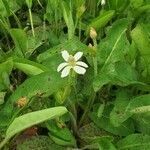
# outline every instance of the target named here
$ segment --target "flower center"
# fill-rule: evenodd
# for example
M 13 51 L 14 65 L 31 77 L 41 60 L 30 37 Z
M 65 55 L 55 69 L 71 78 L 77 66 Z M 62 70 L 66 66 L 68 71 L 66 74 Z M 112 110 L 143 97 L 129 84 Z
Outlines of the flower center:
M 75 58 L 71 55 L 70 55 L 68 59 L 68 62 L 70 66 L 74 67 L 76 64 Z

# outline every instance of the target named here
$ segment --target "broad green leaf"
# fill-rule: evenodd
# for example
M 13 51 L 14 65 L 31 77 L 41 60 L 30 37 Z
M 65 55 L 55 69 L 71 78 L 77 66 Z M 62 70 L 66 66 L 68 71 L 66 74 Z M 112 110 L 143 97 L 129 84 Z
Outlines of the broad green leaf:
M 14 67 L 22 71 L 28 75 L 36 75 L 46 71 L 49 71 L 47 70 L 49 69 L 44 66 L 40 64 L 26 59 L 20 58 L 16 58 L 12 61 L 14 62 Z
M 6 9 L 11 9 L 8 11 L 12 11 L 14 14 L 16 12 L 21 8 L 17 2 L 17 0 L 13 1 L 15 0 L 4 0 L 8 2 L 9 8 L 7 5 L 8 8 Z M 12 14 L 11 12 L 10 15 Z
M 144 83 L 138 82 L 137 75 L 136 71 L 135 70 L 131 65 L 127 63 L 125 59 L 125 55 L 126 55 L 130 46 L 125 33 L 127 29 L 128 22 L 126 19 L 122 19 L 117 21 L 113 24 L 113 25 L 105 39 L 102 40 L 98 46 L 97 56 L 98 60 L 99 68 L 99 72 L 93 83 L 95 91 L 99 90 L 102 86 L 109 83 L 112 84 L 116 84 L 122 86 L 126 86 L 132 84 L 146 85 Z
M 98 76 L 95 79 L 93 84 L 95 91 L 99 90 L 102 86 L 109 83 L 109 84 L 113 84 L 121 86 L 135 85 L 146 86 L 146 84 L 138 81 L 137 74 L 137 73 L 134 68 L 131 67 L 131 65 L 126 63 L 127 62 L 120 62 L 122 61 L 115 63 L 107 65 L 106 67 L 105 65 L 105 69 L 101 70 L 103 72 L 100 72 Z
M 125 33 L 127 29 L 128 23 L 129 22 L 125 19 L 121 19 L 119 20 L 118 20 L 113 24 L 111 28 L 107 34 L 106 38 L 101 41 L 98 46 L 97 57 L 99 62 L 102 66 L 101 70 L 104 70 L 106 66 L 107 65 L 111 63 L 118 62 L 116 61 L 124 60 L 124 55 L 125 55 L 127 50 L 129 47 L 129 43 L 126 37 L 126 35 Z
M 21 143 L 17 144 L 17 150 L 31 150 L 31 146 L 32 148 L 32 150 L 42 149 L 47 150 L 66 150 L 66 147 L 61 146 L 56 144 L 47 136 L 39 135 L 41 136 L 34 136 L 25 140 Z
M 102 138 L 105 138 L 110 140 L 113 141 L 113 139 L 112 135 L 107 132 L 103 130 L 98 128 L 93 122 L 90 123 L 85 125 L 80 128 L 79 131 L 80 134 L 79 135 L 82 140 L 88 144 L 90 143 L 94 143 L 98 141 Z
M 117 127 L 118 126 L 119 126 L 131 116 L 131 113 L 128 111 L 127 110 L 128 107 L 127 107 L 130 101 L 130 97 L 129 94 L 130 96 L 129 92 L 125 91 L 125 89 L 121 90 L 120 89 L 117 93 L 116 98 L 114 105 L 114 107 L 110 114 L 110 120 L 113 125 Z
M 106 143 L 104 145 L 102 144 L 104 140 L 105 141 L 110 141 L 107 144 L 110 142 L 110 143 L 114 140 L 113 136 L 109 133 L 101 129 L 99 129 L 92 121 L 92 123 L 84 125 L 84 126 L 79 129 L 79 135 L 81 140 L 82 138 L 82 142 L 83 140 L 85 144 L 83 144 L 88 146 L 83 147 L 88 149 L 90 145 L 91 147 L 92 145 L 97 143 L 98 144 L 94 146 L 98 149 L 99 147 L 99 143 L 103 148 L 108 146 L 105 145 Z M 110 145 L 112 144 L 108 145 L 109 148 Z
M 50 137 L 56 144 L 64 146 L 75 146 L 76 144 L 76 143 L 75 139 L 73 135 L 69 129 L 65 127 L 63 128 L 58 127 L 58 126 L 55 122 L 51 121 L 48 121 L 47 123 L 47 127 L 49 131 L 48 135 L 50 136 Z
M 140 107 L 145 106 L 149 106 L 150 104 L 150 100 L 149 102 L 150 96 L 150 94 L 146 94 L 144 95 L 138 96 L 130 100 L 130 102 L 127 107 L 127 111 L 132 111 L 132 110 L 137 108 Z
M 145 78 L 146 76 L 148 81 L 150 80 L 148 77 L 150 74 L 150 58 L 149 60 L 150 53 L 150 49 L 149 51 L 150 43 L 149 36 L 146 32 L 145 33 L 143 27 L 141 25 L 137 25 L 139 26 L 136 26 L 136 28 L 133 28 L 135 29 L 131 32 L 132 38 L 136 45 L 140 53 L 141 58 L 145 61 L 141 62 L 143 67 L 144 68 L 140 68 L 143 70 L 139 70 Z
M 59 22 L 63 16 L 62 9 L 60 9 L 61 4 L 62 6 L 62 1 L 58 0 L 53 1 L 55 0 L 48 0 L 47 2 L 46 13 L 44 17 L 49 21 L 49 23 L 55 22 L 56 23 L 56 27 L 59 23 Z M 59 28 L 58 30 L 60 30 Z
M 35 33 L 35 37 L 32 36 L 32 32 L 30 29 L 27 33 L 28 42 L 27 40 L 28 46 L 28 48 L 25 54 L 26 58 L 30 57 L 36 50 L 48 41 L 49 43 L 56 38 L 56 35 L 55 34 L 51 34 L 53 33 L 50 29 L 50 28 L 46 26 L 44 29 L 43 26 L 39 26 L 35 28 L 34 29 Z M 43 52 L 43 48 L 42 46 L 42 50 Z
M 140 7 L 141 6 L 142 6 L 144 1 L 142 0 L 130 0 L 130 3 L 131 7 L 135 8 L 135 9 Z
M 16 112 L 20 109 L 15 105 L 18 100 L 23 97 L 24 97 L 28 100 L 29 100 L 35 96 L 37 95 L 48 96 L 58 91 L 66 86 L 68 82 L 67 83 L 67 78 L 63 80 L 57 72 L 52 74 L 49 72 L 45 72 L 38 75 L 32 77 L 28 79 L 22 84 L 18 87 L 16 91 L 11 95 L 4 107 L 0 112 L 1 116 L 0 121 L 0 126 L 8 126 L 9 123 L 11 118 L 14 114 Z
M 150 103 L 149 99 L 150 101 L 150 94 L 146 94 L 146 95 L 139 96 L 132 99 L 131 98 L 131 102 L 130 102 L 127 107 L 127 111 L 131 112 L 133 114 L 132 118 L 134 119 L 136 127 L 138 131 L 143 133 L 150 134 L 150 114 L 149 110 Z M 141 109 L 138 108 L 142 108 L 142 110 L 141 112 Z M 145 108 L 149 108 L 147 109 L 145 109 Z M 143 107 L 144 109 L 143 111 Z
M 3 0 L 0 0 L 0 13 L 1 11 L 0 15 L 3 17 L 7 17 L 9 14 L 8 9 L 7 9 Z
M 28 128 L 33 126 L 34 125 L 41 123 L 50 119 L 53 119 L 57 117 L 61 116 L 66 113 L 67 113 L 67 109 L 64 107 L 61 106 L 59 107 L 50 108 L 42 110 L 29 113 L 26 114 L 18 117 L 14 119 L 14 120 L 8 128 L 6 132 L 6 136 L 4 140 L 4 141 L 8 141 L 10 139 L 16 134 Z M 0 145 L 0 149 L 2 146 L 4 145 Z
M 27 36 L 24 30 L 20 29 L 10 29 L 10 33 L 15 44 L 15 49 L 14 50 L 16 54 L 17 55 L 23 57 L 25 53 L 26 52 L 28 47 Z
M 49 135 L 50 137 L 56 144 L 64 146 L 75 146 L 75 140 L 70 131 L 68 130 L 70 129 L 64 128 L 63 129 L 56 133 L 56 130 L 55 133 L 51 133 L 50 131 Z
M 129 100 L 128 98 L 124 99 L 125 100 L 118 99 L 118 101 L 115 105 L 115 106 L 110 115 L 111 119 L 111 122 L 116 126 L 117 126 L 130 117 L 134 120 L 135 125 L 138 131 L 142 132 L 143 133 L 150 134 L 150 124 L 149 120 L 150 120 L 149 110 L 150 102 L 149 103 L 150 95 L 148 94 L 146 95 L 144 95 L 133 98 Z
M 88 26 L 87 29 L 87 33 L 89 33 L 91 27 L 96 28 L 94 29 L 98 30 L 106 25 L 113 17 L 115 13 L 115 11 L 113 10 L 109 10 L 111 11 L 107 11 L 102 14 L 99 15 L 101 16 L 99 16 L 93 20 L 91 22 Z
M 150 105 L 146 106 L 144 106 L 138 107 L 134 109 L 131 110 L 131 113 L 137 114 L 141 113 L 145 113 L 150 112 Z
M 110 150 L 117 150 L 110 140 L 106 139 L 101 139 L 99 142 L 99 150 L 107 150 L 105 149 Z
M 71 6 L 69 8 L 68 4 L 69 6 L 69 2 L 67 3 L 64 1 L 62 1 L 61 5 L 62 3 L 62 6 L 64 19 L 66 24 L 68 28 L 68 35 L 69 39 L 72 39 L 74 35 L 75 30 L 75 26 L 74 25 L 72 13 Z M 70 2 L 71 4 L 71 1 Z
M 148 111 L 147 113 L 141 114 L 136 114 L 131 117 L 135 120 L 134 121 L 135 127 L 137 131 L 141 133 L 150 135 L 150 114 Z
M 105 4 L 108 4 L 108 8 L 114 10 L 115 10 L 120 13 L 124 13 L 122 12 L 126 9 L 130 2 L 128 1 L 130 0 L 107 0 L 107 3 Z
M 68 110 L 64 107 L 60 107 L 62 106 L 58 107 L 50 108 L 34 112 L 29 113 L 18 117 L 19 118 L 15 118 L 15 119 L 12 123 L 8 128 L 6 132 L 6 138 L 10 138 L 15 135 L 15 134 L 20 132 L 32 126 L 40 123 L 50 119 L 53 119 L 62 115 L 66 113 L 67 111 Z
M 130 135 L 121 140 L 117 143 L 118 150 L 149 150 L 150 146 L 150 137 L 149 135 L 137 134 L 134 134 Z
M 109 132 L 115 135 L 124 136 L 126 136 L 130 134 L 134 133 L 134 129 L 133 122 L 130 120 L 128 120 L 124 122 L 119 126 L 118 127 L 114 127 L 112 123 L 110 122 L 110 118 L 109 116 L 112 109 L 112 106 L 107 106 L 106 108 L 106 105 L 103 113 L 103 115 L 100 119 L 99 117 L 98 119 L 97 112 L 93 112 L 89 114 L 91 119 L 92 119 L 92 120 L 99 128 L 104 129 L 104 130 Z
M 148 4 L 140 7 L 136 10 L 136 12 L 134 12 L 136 16 L 137 17 L 143 13 L 145 16 L 146 12 L 149 12 L 150 9 L 150 4 Z M 144 13 L 145 13 L 145 14 Z M 146 18 L 147 18 L 147 17 Z
M 11 72 L 13 67 L 13 63 L 12 59 L 8 59 L 8 60 L 2 63 L 0 63 L 0 91 L 6 89 L 7 87 L 8 89 L 10 84 L 9 81 L 9 76 Z
M 105 84 L 109 83 L 110 79 L 108 75 L 113 71 L 113 72 L 115 71 L 114 67 L 115 67 L 114 63 L 118 61 L 120 61 L 124 60 L 124 54 L 125 54 L 129 44 L 127 40 L 125 34 L 126 29 L 127 31 L 127 25 L 128 23 L 126 19 L 122 19 L 115 22 L 112 27 L 108 33 L 106 38 L 102 40 L 98 46 L 97 57 L 98 62 L 99 66 L 99 72 L 94 82 L 94 88 L 96 91 L 102 87 Z
M 143 114 L 142 116 L 144 119 L 144 113 L 149 113 L 149 109 L 150 103 L 149 101 L 150 97 L 149 93 L 148 95 L 144 95 L 136 97 L 131 99 L 129 96 L 129 93 L 127 93 L 124 91 L 120 92 L 115 102 L 115 105 L 113 109 L 110 114 L 110 118 L 111 122 L 114 126 L 118 126 L 122 124 L 121 123 L 128 119 L 130 117 L 134 114 L 135 114 L 135 117 L 133 118 L 136 118 L 136 113 L 137 115 L 139 114 Z M 138 118 L 141 116 L 137 116 Z

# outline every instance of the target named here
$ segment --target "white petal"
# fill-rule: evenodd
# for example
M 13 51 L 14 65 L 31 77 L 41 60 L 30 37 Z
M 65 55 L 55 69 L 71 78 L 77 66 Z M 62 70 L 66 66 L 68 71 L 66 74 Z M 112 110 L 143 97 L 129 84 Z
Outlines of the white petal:
M 85 68 L 78 66 L 76 66 L 73 68 L 76 73 L 81 74 L 85 74 L 86 70 Z
M 86 68 L 89 66 L 87 64 L 81 61 L 79 61 L 75 63 L 78 65 Z
M 82 57 L 83 53 L 84 52 L 78 52 L 74 55 L 75 61 L 77 61 Z
M 71 68 L 72 67 L 68 66 L 64 68 L 61 73 L 61 77 L 63 78 L 69 75 L 69 73 Z
M 64 67 L 68 65 L 68 63 L 61 63 L 57 68 L 57 72 L 58 72 L 64 68 Z
M 105 0 L 102 0 L 101 3 L 101 5 L 105 5 L 106 1 L 105 3 Z
M 69 53 L 65 50 L 60 53 L 62 53 L 62 57 L 63 57 L 65 61 L 68 61 L 69 55 Z

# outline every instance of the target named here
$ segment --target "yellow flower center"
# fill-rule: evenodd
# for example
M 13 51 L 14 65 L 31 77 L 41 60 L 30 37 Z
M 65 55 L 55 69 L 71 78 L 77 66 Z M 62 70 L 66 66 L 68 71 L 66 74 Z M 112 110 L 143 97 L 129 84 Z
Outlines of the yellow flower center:
M 74 57 L 71 55 L 70 55 L 68 59 L 68 64 L 73 67 L 76 66 L 76 62 Z

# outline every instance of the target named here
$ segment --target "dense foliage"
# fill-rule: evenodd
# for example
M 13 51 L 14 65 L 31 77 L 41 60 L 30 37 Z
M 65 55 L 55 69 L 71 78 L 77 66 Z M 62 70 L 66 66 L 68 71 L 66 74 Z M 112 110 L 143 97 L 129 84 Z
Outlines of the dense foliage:
M 150 150 L 150 39 L 150 0 L 66 0 L 0 0 L 0 142 L 0 149 L 35 150 L 63 150 L 77 148 L 85 149 L 114 150 Z M 68 72 L 68 76 L 63 77 L 58 66 L 64 62 L 62 55 L 65 49 L 70 55 L 66 64 L 74 66 Z M 83 54 L 80 63 L 84 67 L 79 71 L 76 65 L 75 54 L 79 54 Z

